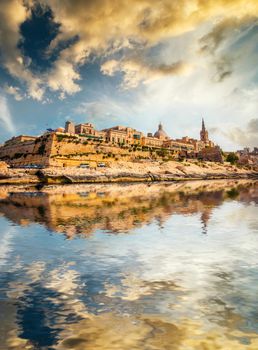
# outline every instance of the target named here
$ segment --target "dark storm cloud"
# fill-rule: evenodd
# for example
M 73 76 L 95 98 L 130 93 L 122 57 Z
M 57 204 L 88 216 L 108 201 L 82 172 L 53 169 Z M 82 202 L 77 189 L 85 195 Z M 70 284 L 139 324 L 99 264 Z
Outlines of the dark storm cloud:
M 48 6 L 44 6 L 39 3 L 35 3 L 33 7 L 29 9 L 30 14 L 28 18 L 21 24 L 20 29 L 21 38 L 18 44 L 18 47 L 21 51 L 24 57 L 28 58 L 30 68 L 35 71 L 43 71 L 51 67 L 51 62 L 55 59 L 47 54 L 47 50 L 52 40 L 58 35 L 59 31 L 60 25 L 54 21 L 54 17 L 52 11 Z

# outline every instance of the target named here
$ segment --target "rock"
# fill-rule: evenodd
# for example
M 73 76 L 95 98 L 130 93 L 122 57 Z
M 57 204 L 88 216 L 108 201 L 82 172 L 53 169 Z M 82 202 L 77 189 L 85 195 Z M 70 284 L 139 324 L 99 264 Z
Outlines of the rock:
M 9 167 L 7 163 L 3 161 L 0 161 L 0 171 L 7 170 Z

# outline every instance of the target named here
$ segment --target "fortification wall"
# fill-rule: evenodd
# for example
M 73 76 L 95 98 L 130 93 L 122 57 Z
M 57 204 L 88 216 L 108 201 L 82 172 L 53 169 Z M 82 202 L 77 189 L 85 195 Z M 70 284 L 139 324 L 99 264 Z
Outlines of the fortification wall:
M 52 146 L 53 140 L 53 135 L 47 134 L 40 137 L 33 141 L 29 141 L 19 142 L 9 145 L 3 145 L 0 149 L 0 159 L 5 161 L 9 164 L 15 166 L 21 166 L 31 164 L 35 164 L 40 165 L 47 166 L 49 162 L 49 157 L 51 153 Z
M 99 140 L 91 140 L 76 135 L 72 135 L 61 133 L 49 133 L 43 135 L 32 141 L 28 141 L 18 142 L 11 145 L 6 144 L 0 148 L 0 159 L 14 166 L 22 166 L 32 164 L 47 166 L 54 166 L 63 167 L 78 166 L 83 163 L 89 163 L 90 166 L 95 167 L 100 162 L 111 163 L 117 161 L 129 161 L 149 159 L 158 160 L 164 159 L 171 160 L 177 156 L 177 153 L 168 149 L 150 149 L 146 147 L 138 145 L 116 145 Z
M 56 134 L 54 137 L 51 150 L 51 154 L 49 160 L 49 165 L 54 166 L 78 166 L 82 163 L 86 162 L 93 166 L 96 166 L 98 162 L 104 162 L 108 163 L 120 160 L 131 161 L 137 158 L 144 159 L 149 159 L 153 156 L 149 150 L 143 151 L 141 147 L 122 146 L 114 145 L 108 143 L 95 140 L 79 139 L 81 138 L 60 134 Z

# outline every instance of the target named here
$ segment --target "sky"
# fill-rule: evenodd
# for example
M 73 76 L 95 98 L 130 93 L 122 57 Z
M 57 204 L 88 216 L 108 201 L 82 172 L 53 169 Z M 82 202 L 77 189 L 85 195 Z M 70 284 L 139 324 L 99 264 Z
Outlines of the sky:
M 198 138 L 203 117 L 211 139 L 225 150 L 235 150 L 241 148 L 258 146 L 258 0 L 70 0 L 0 0 L 0 143 L 18 134 L 38 135 L 48 128 L 56 128 L 64 125 L 68 119 L 76 123 L 91 122 L 99 129 L 119 125 L 131 126 L 146 133 L 156 131 L 158 123 L 162 122 L 165 130 L 172 139 L 187 136 Z

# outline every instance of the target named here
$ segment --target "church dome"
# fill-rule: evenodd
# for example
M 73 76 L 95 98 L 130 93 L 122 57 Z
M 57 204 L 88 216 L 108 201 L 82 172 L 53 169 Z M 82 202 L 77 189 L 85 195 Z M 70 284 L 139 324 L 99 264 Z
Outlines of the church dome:
M 165 131 L 164 132 L 163 127 L 161 123 L 160 122 L 158 129 L 159 130 L 155 132 L 154 137 L 161 139 L 168 139 L 169 137 Z

